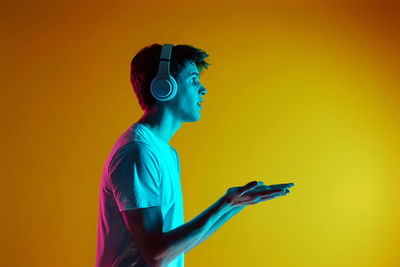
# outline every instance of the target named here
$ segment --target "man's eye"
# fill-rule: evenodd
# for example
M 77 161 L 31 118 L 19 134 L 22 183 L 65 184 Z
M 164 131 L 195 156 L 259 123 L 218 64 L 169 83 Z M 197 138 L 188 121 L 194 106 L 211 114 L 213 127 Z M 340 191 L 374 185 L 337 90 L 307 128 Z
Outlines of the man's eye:
M 196 78 L 193 78 L 192 80 L 195 85 L 196 83 Z

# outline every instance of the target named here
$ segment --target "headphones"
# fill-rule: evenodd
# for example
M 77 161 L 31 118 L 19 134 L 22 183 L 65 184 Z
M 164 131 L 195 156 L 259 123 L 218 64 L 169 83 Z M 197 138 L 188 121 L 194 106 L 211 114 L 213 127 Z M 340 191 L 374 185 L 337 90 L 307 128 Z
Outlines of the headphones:
M 153 97 L 159 101 L 167 101 L 173 99 L 177 92 L 177 83 L 175 79 L 170 75 L 170 66 L 171 52 L 174 45 L 172 44 L 164 44 L 162 47 L 159 66 L 157 74 L 150 84 L 150 90 Z

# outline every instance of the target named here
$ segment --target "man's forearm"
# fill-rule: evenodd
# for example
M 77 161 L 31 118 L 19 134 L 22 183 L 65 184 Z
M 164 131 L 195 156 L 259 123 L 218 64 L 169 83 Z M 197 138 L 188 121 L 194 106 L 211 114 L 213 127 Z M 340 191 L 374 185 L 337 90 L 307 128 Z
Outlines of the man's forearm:
M 208 229 L 207 233 L 203 235 L 201 239 L 196 243 L 191 246 L 185 253 L 186 253 L 207 239 L 218 230 L 218 229 L 235 215 L 241 211 L 244 207 L 237 207 L 230 210 L 230 211 L 226 213 L 218 220 L 213 224 L 211 228 Z
M 162 266 L 166 265 L 182 253 L 186 253 L 195 246 L 199 244 L 214 232 L 228 220 L 233 216 L 232 209 L 223 197 L 222 197 L 200 214 L 188 222 L 170 231 L 163 233 L 161 239 L 162 254 L 160 256 L 161 267 Z M 231 216 L 226 216 L 231 214 Z

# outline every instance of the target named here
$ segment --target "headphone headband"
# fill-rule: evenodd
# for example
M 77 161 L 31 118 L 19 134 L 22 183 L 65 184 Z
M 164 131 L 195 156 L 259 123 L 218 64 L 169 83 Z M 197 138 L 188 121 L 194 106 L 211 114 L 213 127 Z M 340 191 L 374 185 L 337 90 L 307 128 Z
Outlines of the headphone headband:
M 157 74 L 157 76 L 164 77 L 166 77 L 170 76 L 170 61 L 173 44 L 164 44 L 162 48 L 160 59 L 159 68 Z

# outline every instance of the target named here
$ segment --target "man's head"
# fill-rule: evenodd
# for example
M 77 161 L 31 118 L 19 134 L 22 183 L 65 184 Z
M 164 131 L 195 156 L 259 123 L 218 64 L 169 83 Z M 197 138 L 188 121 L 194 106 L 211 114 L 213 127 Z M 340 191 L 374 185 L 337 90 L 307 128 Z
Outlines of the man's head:
M 201 100 L 201 96 L 205 94 L 206 90 L 198 81 L 200 72 L 207 68 L 210 64 L 204 61 L 209 55 L 202 50 L 189 45 L 177 45 L 172 48 L 170 66 L 170 74 L 176 79 L 178 86 L 178 91 L 176 96 L 171 100 L 166 103 L 162 103 L 177 111 L 183 121 L 195 121 L 194 115 L 189 115 L 189 99 L 195 103 L 195 108 L 201 109 L 197 104 Z M 156 104 L 161 104 L 151 95 L 150 86 L 152 79 L 156 76 L 160 60 L 162 45 L 154 44 L 150 46 L 143 48 L 133 59 L 131 63 L 131 80 L 132 86 L 137 97 L 142 110 L 148 110 Z

